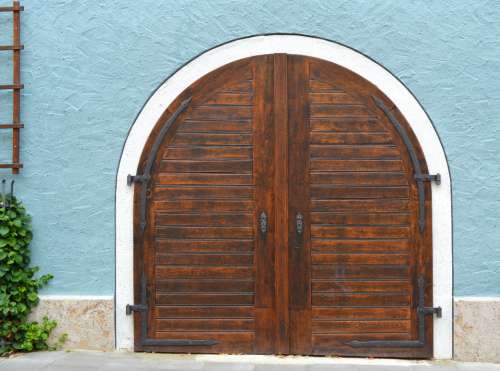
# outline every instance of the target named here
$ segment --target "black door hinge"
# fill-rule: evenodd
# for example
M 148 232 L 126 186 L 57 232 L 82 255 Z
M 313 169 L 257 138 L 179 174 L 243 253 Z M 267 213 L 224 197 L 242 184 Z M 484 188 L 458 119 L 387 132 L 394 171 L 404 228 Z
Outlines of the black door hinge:
M 150 177 L 146 175 L 130 175 L 130 173 L 127 177 L 127 185 L 130 186 L 134 183 L 144 183 L 148 181 L 149 181 Z
M 438 185 L 442 184 L 441 183 L 441 177 L 440 173 L 436 173 L 438 174 L 419 174 L 414 176 L 415 180 L 420 181 L 427 181 L 434 182 Z
M 417 311 L 418 319 L 417 317 L 418 325 L 418 339 L 414 340 L 354 340 L 346 343 L 349 345 L 356 348 L 363 347 L 382 347 L 417 348 L 426 346 L 426 334 L 425 319 L 426 315 L 436 315 L 439 319 L 442 315 L 442 307 L 425 307 L 424 303 L 425 299 L 425 282 L 423 276 L 422 276 L 417 279 L 418 289 L 418 302 Z
M 141 183 L 139 203 L 140 207 L 140 227 L 142 232 L 144 233 L 147 222 L 147 218 L 146 214 L 148 193 L 149 189 L 149 183 L 151 180 L 151 173 L 157 154 L 161 147 L 165 137 L 171 126 L 175 122 L 182 112 L 186 110 L 192 98 L 189 98 L 184 100 L 178 108 L 163 125 L 158 133 L 151 149 L 144 167 L 142 175 L 127 175 L 127 183 L 130 187 L 134 183 Z
M 126 315 L 131 315 L 133 311 L 134 312 L 143 312 L 147 311 L 147 306 L 142 304 L 134 305 L 127 304 L 126 307 Z
M 417 312 L 422 313 L 425 315 L 433 315 L 435 314 L 437 318 L 441 318 L 442 316 L 442 308 L 440 307 L 418 307 L 417 310 Z

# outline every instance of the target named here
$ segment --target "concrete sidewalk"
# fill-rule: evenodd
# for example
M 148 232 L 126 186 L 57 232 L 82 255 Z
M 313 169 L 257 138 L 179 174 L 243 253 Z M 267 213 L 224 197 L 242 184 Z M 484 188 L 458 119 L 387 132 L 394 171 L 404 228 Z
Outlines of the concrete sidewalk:
M 500 364 L 476 363 L 467 363 L 448 361 L 413 361 L 382 359 L 376 360 L 349 358 L 309 357 L 246 356 L 232 355 L 183 355 L 106 352 L 76 351 L 67 352 L 61 351 L 54 352 L 41 352 L 17 355 L 9 358 L 0 358 L 0 370 L 19 371 L 28 371 L 51 370 L 55 371 L 70 370 L 85 370 L 100 371 L 115 370 L 126 371 L 169 370 L 188 371 L 192 370 L 211 371 L 405 371 L 500 371 Z

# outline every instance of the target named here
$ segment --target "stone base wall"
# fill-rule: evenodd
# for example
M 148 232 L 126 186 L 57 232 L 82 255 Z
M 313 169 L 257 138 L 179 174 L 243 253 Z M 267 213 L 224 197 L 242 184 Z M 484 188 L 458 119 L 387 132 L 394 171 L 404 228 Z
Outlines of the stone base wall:
M 496 362 L 500 363 L 500 298 L 457 297 L 454 302 L 454 359 L 464 361 L 479 361 Z
M 68 340 L 63 348 L 105 350 L 111 350 L 115 349 L 114 314 L 114 301 L 112 297 L 96 297 L 92 298 L 63 296 L 59 297 L 46 296 L 41 298 L 40 303 L 32 315 L 32 319 L 39 320 L 45 316 L 57 320 L 58 326 L 51 337 L 55 340 L 63 333 L 68 333 Z M 457 297 L 454 301 L 454 358 L 461 361 L 484 362 L 500 362 L 500 298 L 465 298 Z
M 39 321 L 45 316 L 57 321 L 58 325 L 52 333 L 50 341 L 55 342 L 64 333 L 68 334 L 68 339 L 62 348 L 72 349 L 113 350 L 115 346 L 114 305 L 114 297 L 45 296 L 41 296 L 39 304 L 32 314 L 30 319 Z

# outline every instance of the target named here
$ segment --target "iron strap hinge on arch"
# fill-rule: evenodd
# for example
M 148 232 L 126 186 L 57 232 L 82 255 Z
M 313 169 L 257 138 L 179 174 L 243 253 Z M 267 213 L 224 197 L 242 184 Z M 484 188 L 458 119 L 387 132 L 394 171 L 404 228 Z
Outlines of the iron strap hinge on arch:
M 441 182 L 441 175 L 438 173 L 434 175 L 422 173 L 420 164 L 414 147 L 406 130 L 399 122 L 395 116 L 385 105 L 381 99 L 375 96 L 371 96 L 376 106 L 381 109 L 391 123 L 395 128 L 405 144 L 407 150 L 414 169 L 414 178 L 417 183 L 418 196 L 419 200 L 419 228 L 420 232 L 423 232 L 425 228 L 425 194 L 424 181 L 434 181 L 438 186 Z
M 173 114 L 169 118 L 162 127 L 155 140 L 147 159 L 143 174 L 139 175 L 127 175 L 127 183 L 129 186 L 135 183 L 141 184 L 140 203 L 140 227 L 143 232 L 147 224 L 146 217 L 146 208 L 147 194 L 151 177 L 151 171 L 156 158 L 157 153 L 167 133 L 171 126 L 176 120 L 187 108 L 191 100 L 191 97 L 184 100 Z
M 126 315 L 131 315 L 133 311 L 134 312 L 140 312 L 147 311 L 147 306 L 140 304 L 136 305 L 128 304 L 126 306 Z
M 436 173 L 438 174 L 427 174 L 415 175 L 414 178 L 418 181 L 427 181 L 434 182 L 438 185 L 442 184 L 441 183 L 441 177 L 440 173 Z
M 425 315 L 432 315 L 436 314 L 436 317 L 441 318 L 442 316 L 442 307 L 425 307 L 425 281 L 423 275 L 417 279 L 418 289 L 418 303 L 417 307 L 418 323 L 418 339 L 414 340 L 365 340 L 367 341 L 354 340 L 347 343 L 349 345 L 356 348 L 363 347 L 385 347 L 408 348 L 416 348 L 426 346 Z

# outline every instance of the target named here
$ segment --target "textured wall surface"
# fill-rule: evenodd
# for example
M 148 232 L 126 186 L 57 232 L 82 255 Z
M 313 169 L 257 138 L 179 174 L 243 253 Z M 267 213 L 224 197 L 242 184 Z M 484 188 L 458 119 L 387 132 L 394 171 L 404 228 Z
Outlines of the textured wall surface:
M 261 33 L 288 32 L 320 36 L 344 43 L 368 55 L 388 68 L 412 90 L 432 118 L 443 141 L 450 163 L 453 181 L 455 295 L 500 295 L 499 211 L 500 153 L 498 145 L 500 134 L 500 9 L 495 1 L 378 1 L 194 0 L 190 1 L 114 0 L 99 1 L 87 0 L 24 0 L 26 10 L 23 15 L 23 78 L 25 85 L 22 119 L 26 124 L 22 139 L 22 159 L 26 167 L 16 179 L 18 195 L 25 201 L 34 219 L 34 263 L 56 276 L 46 293 L 69 294 L 112 294 L 114 289 L 114 201 L 115 177 L 122 146 L 134 118 L 152 91 L 179 66 L 206 49 L 235 38 Z M 9 140 L 4 137 L 0 143 L 4 149 Z M 6 67 L 3 58 L 0 70 Z
M 82 349 L 111 350 L 115 348 L 114 313 L 114 303 L 112 297 L 96 297 L 83 300 L 77 297 L 64 296 L 57 298 L 43 296 L 39 304 L 31 314 L 29 319 L 40 322 L 46 316 L 57 321 L 57 326 L 51 334 L 49 340 L 49 344 L 56 344 L 63 334 L 67 334 L 67 339 L 64 343 L 64 349 Z
M 469 297 L 456 300 L 454 307 L 454 357 L 456 360 L 473 361 L 484 361 L 500 363 L 500 338 L 498 335 L 500 332 L 500 300 L 483 300 L 480 298 Z

